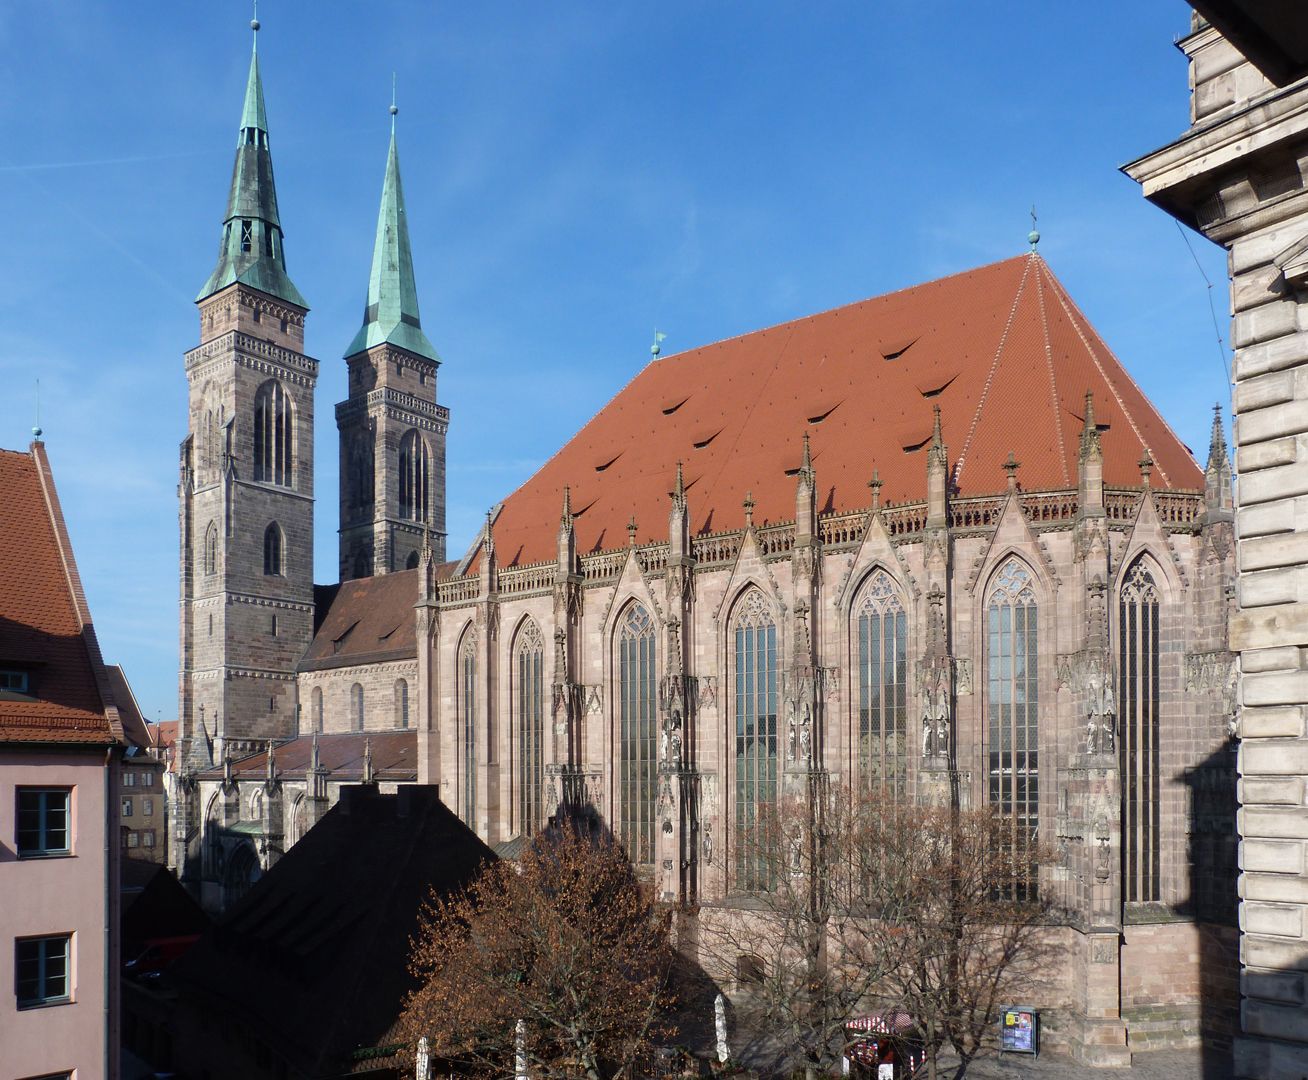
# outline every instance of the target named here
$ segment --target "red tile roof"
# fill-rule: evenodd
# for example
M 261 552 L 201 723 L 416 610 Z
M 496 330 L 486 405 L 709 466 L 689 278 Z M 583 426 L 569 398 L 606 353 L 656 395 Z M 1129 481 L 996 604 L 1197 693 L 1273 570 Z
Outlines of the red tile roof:
M 106 672 L 114 702 L 118 709 L 119 717 L 126 741 L 133 746 L 143 749 L 149 749 L 152 745 L 151 733 L 123 671 L 120 665 L 106 665 Z
M 418 571 L 414 569 L 346 581 L 337 586 L 315 586 L 315 601 L 318 607 L 315 636 L 300 665 L 300 670 L 316 670 L 360 663 L 412 658 L 416 656 L 416 624 L 414 608 L 418 600 Z M 437 565 L 435 577 L 439 580 L 448 577 L 456 563 Z
M 43 446 L 35 442 L 30 453 L 0 450 L 0 632 L 0 665 L 29 670 L 31 685 L 30 694 L 0 693 L 0 742 L 55 743 L 103 745 L 120 740 L 122 734 Z
M 365 743 L 370 744 L 375 779 L 412 782 L 417 780 L 416 731 L 410 730 L 318 735 L 320 765 L 336 780 L 357 782 L 363 778 Z M 279 775 L 303 776 L 312 761 L 312 735 L 303 735 L 274 746 L 274 762 Z M 238 779 L 260 779 L 267 774 L 267 751 L 261 751 L 232 762 L 232 774 Z M 224 769 L 216 767 L 197 774 L 203 779 L 221 779 Z
M 626 524 L 634 514 L 640 543 L 665 540 L 676 462 L 683 460 L 693 534 L 743 527 L 742 499 L 752 491 L 758 523 L 792 520 L 803 432 L 810 431 L 822 513 L 869 506 L 868 480 L 879 470 L 885 502 L 921 501 L 926 497 L 925 450 L 938 404 L 958 495 L 997 494 L 1007 487 L 1002 464 L 1011 451 L 1020 463 L 1019 482 L 1025 491 L 1074 488 L 1085 393 L 1092 391 L 1103 448 L 1106 485 L 1139 486 L 1139 461 L 1146 446 L 1154 457 L 1154 487 L 1200 490 L 1203 475 L 1191 455 L 1086 320 L 1042 258 L 1032 253 L 652 362 L 506 502 L 494 526 L 496 548 L 503 566 L 552 560 L 564 487 L 570 484 L 579 552 L 614 549 L 627 543 Z

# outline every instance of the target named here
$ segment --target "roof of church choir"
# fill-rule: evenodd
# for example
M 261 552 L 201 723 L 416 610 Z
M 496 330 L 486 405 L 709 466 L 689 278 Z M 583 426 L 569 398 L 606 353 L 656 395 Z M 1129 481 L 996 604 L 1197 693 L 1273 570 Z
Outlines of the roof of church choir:
M 1156 489 L 1202 489 L 1203 475 L 1193 457 L 1088 322 L 1040 256 L 1031 253 L 651 362 L 506 502 L 493 527 L 501 567 L 553 559 L 564 486 L 570 486 L 579 553 L 624 547 L 628 520 L 635 516 L 638 542 L 664 541 L 677 460 L 683 461 L 692 535 L 743 527 L 742 499 L 752 492 L 757 524 L 793 520 L 803 433 L 811 437 L 820 513 L 869 507 L 868 481 L 879 472 L 883 502 L 916 502 L 926 499 L 926 449 L 932 433 L 933 407 L 939 405 L 956 498 L 1006 491 L 1003 463 L 1012 452 L 1020 464 L 1019 483 L 1027 491 L 1074 489 L 1086 392 L 1091 391 L 1104 454 L 1105 485 L 1140 486 L 1140 458 L 1149 449 Z
M 120 740 L 122 733 L 114 712 L 107 709 L 111 691 L 104 679 L 102 662 L 44 448 L 38 441 L 28 453 L 0 450 L 0 583 L 0 667 L 27 675 L 26 690 L 0 689 L 0 742 L 106 745 Z

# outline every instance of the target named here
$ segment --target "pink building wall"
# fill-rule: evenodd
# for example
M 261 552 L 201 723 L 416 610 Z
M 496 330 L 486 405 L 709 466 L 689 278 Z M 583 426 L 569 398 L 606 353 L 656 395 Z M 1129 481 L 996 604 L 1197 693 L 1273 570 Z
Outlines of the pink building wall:
M 70 1072 L 79 1080 L 114 1080 L 118 1075 L 117 979 L 121 966 L 116 929 L 119 921 L 118 844 L 115 801 L 119 796 L 116 774 L 117 749 L 73 747 L 62 749 L 0 747 L 0 925 L 5 940 L 0 941 L 0 1080 Z M 16 787 L 25 785 L 72 788 L 72 855 L 20 860 L 16 854 Z M 15 938 L 72 933 L 70 1003 L 18 1010 L 15 992 Z

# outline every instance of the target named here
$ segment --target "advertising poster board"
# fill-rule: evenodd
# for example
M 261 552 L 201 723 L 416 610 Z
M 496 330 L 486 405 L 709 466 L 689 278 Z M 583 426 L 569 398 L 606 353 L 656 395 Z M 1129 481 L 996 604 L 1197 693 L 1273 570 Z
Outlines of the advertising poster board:
M 1001 1051 L 1034 1055 L 1038 1053 L 1038 1032 L 1039 1022 L 1038 1011 L 1033 1008 L 1024 1006 L 1008 1006 L 1001 1011 Z

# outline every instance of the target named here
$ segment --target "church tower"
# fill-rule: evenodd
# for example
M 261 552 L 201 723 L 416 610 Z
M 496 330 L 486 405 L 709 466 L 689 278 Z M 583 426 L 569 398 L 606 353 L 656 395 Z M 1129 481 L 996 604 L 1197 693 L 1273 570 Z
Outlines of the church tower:
M 297 730 L 295 667 L 311 640 L 313 625 L 313 393 L 319 364 L 302 352 L 306 302 L 287 275 L 257 50 L 252 55 L 217 266 L 199 293 L 200 344 L 184 357 L 189 389 L 189 434 L 181 445 L 180 510 L 181 550 L 181 733 L 184 758 L 193 765 L 209 764 Z
M 427 531 L 436 561 L 445 559 L 445 444 L 449 411 L 436 403 L 436 378 L 440 359 L 421 327 L 395 135 L 396 106 L 391 105 L 392 127 L 363 323 L 346 352 L 349 397 L 335 407 L 340 440 L 340 575 L 343 580 L 417 567 Z

